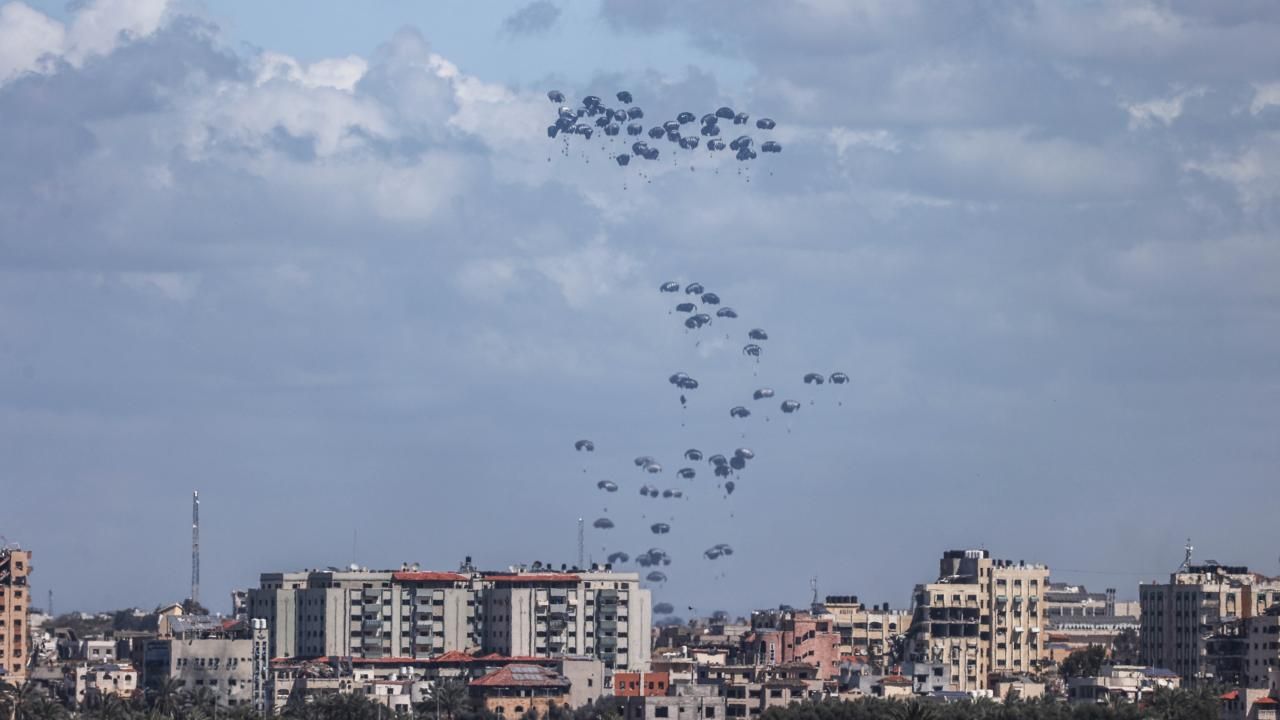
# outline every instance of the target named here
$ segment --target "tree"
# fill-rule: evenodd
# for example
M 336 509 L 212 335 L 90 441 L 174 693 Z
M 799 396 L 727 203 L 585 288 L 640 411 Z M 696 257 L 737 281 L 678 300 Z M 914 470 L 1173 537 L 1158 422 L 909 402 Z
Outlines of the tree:
M 184 683 L 176 678 L 164 677 L 146 690 L 146 697 L 149 708 L 161 716 L 175 718 L 179 712 L 182 698 Z
M 1128 627 L 1117 635 L 1113 640 L 1111 654 L 1112 663 L 1123 664 L 1133 664 L 1138 660 L 1139 640 L 1136 630 Z
M 420 715 L 428 714 L 434 718 L 438 715 L 453 720 L 458 713 L 466 709 L 468 698 L 468 692 L 466 686 L 459 682 L 438 680 L 433 686 L 426 700 L 417 709 Z
M 1061 673 L 1064 678 L 1077 677 L 1096 677 L 1106 657 L 1106 651 L 1102 646 L 1092 645 L 1087 648 L 1074 651 L 1062 662 Z

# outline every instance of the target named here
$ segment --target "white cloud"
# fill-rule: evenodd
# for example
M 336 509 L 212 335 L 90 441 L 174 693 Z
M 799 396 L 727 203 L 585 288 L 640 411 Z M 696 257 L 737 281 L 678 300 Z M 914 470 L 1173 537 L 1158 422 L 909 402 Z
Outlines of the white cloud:
M 1123 104 L 1130 116 L 1129 129 L 1148 128 L 1158 122 L 1168 127 L 1182 114 L 1185 101 L 1190 98 L 1203 96 L 1206 91 L 1206 87 L 1196 87 L 1175 94 L 1166 98 L 1157 98 L 1143 102 Z
M 54 58 L 61 53 L 66 43 L 64 26 L 58 22 L 20 2 L 10 2 L 0 6 L 0 84 L 26 72 L 47 72 Z
M 615 292 L 622 283 L 634 276 L 640 266 L 636 260 L 626 253 L 613 250 L 601 240 L 580 249 L 563 254 L 541 258 L 534 262 L 536 269 L 555 284 L 567 303 L 573 308 L 582 308 Z
M 1274 82 L 1270 83 L 1262 83 L 1253 85 L 1255 92 L 1250 107 L 1250 112 L 1255 115 L 1259 114 L 1268 107 L 1276 106 L 1280 106 L 1280 82 Z
M 355 54 L 346 57 L 320 60 L 306 65 L 287 55 L 267 51 L 260 56 L 256 84 L 260 85 L 273 80 L 285 80 L 303 85 L 309 88 L 331 88 L 351 92 L 368 70 L 368 62 Z

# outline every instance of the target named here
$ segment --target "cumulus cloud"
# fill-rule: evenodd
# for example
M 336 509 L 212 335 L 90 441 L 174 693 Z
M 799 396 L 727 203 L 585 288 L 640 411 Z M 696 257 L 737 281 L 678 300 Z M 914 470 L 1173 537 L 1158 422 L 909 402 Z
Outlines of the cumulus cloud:
M 503 20 L 502 26 L 505 31 L 513 35 L 530 35 L 543 33 L 551 29 L 557 22 L 561 14 L 560 8 L 550 0 L 535 0 L 523 6 Z
M 655 116 L 724 103 L 777 118 L 785 153 L 748 167 L 701 154 L 627 174 L 579 144 L 566 157 L 541 132 L 551 108 L 540 91 L 469 74 L 467 58 L 443 57 L 423 32 L 406 27 L 369 54 L 305 62 L 273 49 L 249 53 L 206 22 L 152 1 L 93 0 L 62 24 L 16 1 L 0 7 L 0 444 L 25 506 L 78 497 L 71 521 L 97 528 L 123 482 L 147 501 L 106 515 L 155 532 L 193 484 L 244 502 L 234 522 L 286 524 L 286 538 L 254 567 L 210 563 L 211 584 L 245 584 L 253 571 L 328 564 L 349 549 L 306 530 L 352 524 L 349 488 L 366 480 L 401 498 L 361 540 L 443 566 L 470 552 L 491 564 L 564 555 L 584 499 L 565 469 L 565 441 L 594 434 L 602 453 L 674 453 L 691 443 L 744 443 L 722 424 L 740 386 L 766 381 L 804 393 L 803 372 L 845 370 L 854 378 L 842 409 L 808 405 L 788 434 L 777 424 L 748 428 L 762 468 L 728 504 L 695 497 L 709 542 L 732 540 L 750 562 L 780 569 L 768 581 L 803 586 L 805 549 L 836 544 L 851 507 L 901 505 L 900 479 L 955 503 L 913 509 L 921 526 L 988 529 L 902 539 L 909 568 L 849 562 L 886 594 L 918 582 L 941 544 L 988 544 L 1041 560 L 1110 566 L 1115 537 L 1082 536 L 1068 559 L 1058 537 L 1036 539 L 1044 517 L 1000 504 L 1014 485 L 1024 503 L 1095 514 L 1099 527 L 1122 526 L 1138 501 L 1166 518 L 1192 512 L 1205 476 L 1241 493 L 1265 490 L 1275 468 L 1276 316 L 1276 133 L 1275 12 L 1211 12 L 1187 3 L 1070 6 L 1032 2 L 996 9 L 908 2 L 695 3 L 604 2 L 605 32 L 669 32 L 742 64 L 748 84 L 733 87 L 695 67 L 674 78 L 645 70 L 562 89 L 576 97 L 626 85 Z M 703 281 L 773 338 L 761 363 L 743 362 L 739 324 L 717 323 L 696 350 L 655 286 L 663 280 Z M 40 549 L 51 583 L 88 596 L 109 583 L 71 561 L 89 552 L 34 521 L 14 530 Z M 485 507 L 498 531 L 474 538 L 467 513 L 438 513 L 429 538 L 406 540 L 426 507 Z M 662 381 L 678 368 L 713 378 L 686 412 Z M 1128 545 L 1143 568 L 1161 567 L 1172 531 L 1155 530 Z M 744 531 L 780 514 L 810 519 L 783 542 Z M 728 573 L 723 588 L 776 603 L 756 573 Z M 716 591 L 674 571 L 668 591 L 711 602 Z M 251 533 L 224 533 L 222 558 L 260 551 Z M 142 571 L 153 587 L 181 574 L 181 554 Z M 1237 527 L 1266 527 L 1262 507 L 1244 510 Z M 438 537 L 466 537 L 478 547 L 438 549 Z M 1219 554 L 1254 561 L 1237 537 Z M 122 543 L 154 543 L 126 527 Z

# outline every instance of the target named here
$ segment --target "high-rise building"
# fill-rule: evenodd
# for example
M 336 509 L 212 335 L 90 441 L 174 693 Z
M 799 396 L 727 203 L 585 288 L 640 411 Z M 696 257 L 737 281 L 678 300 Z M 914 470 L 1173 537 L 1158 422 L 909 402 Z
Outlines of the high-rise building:
M 1144 583 L 1139 586 L 1141 614 L 1139 635 L 1140 653 L 1143 664 L 1172 669 L 1187 683 L 1237 683 L 1242 672 L 1244 641 L 1239 638 L 1241 621 L 1264 613 L 1270 606 L 1280 602 L 1280 580 L 1250 572 L 1247 567 L 1206 563 L 1198 565 L 1187 564 L 1172 574 L 1168 583 Z
M 1042 594 L 1048 586 L 1049 570 L 1045 565 L 991 559 L 987 550 L 951 550 L 944 553 L 937 582 L 916 586 L 914 597 L 914 612 L 907 642 L 907 658 L 913 667 L 928 668 L 930 673 L 940 673 L 948 689 L 964 691 L 988 689 L 992 676 L 1037 672 L 1048 656 L 1044 631 L 1046 617 Z M 935 682 L 937 678 L 912 678 L 919 683 Z
M 823 606 L 833 619 L 835 629 L 840 635 L 840 651 L 841 655 L 869 665 L 882 672 L 887 671 L 887 661 L 892 655 L 895 639 L 905 634 L 911 623 L 912 611 L 891 609 L 887 603 L 868 607 L 859 602 L 857 596 L 827 596 Z
M 496 573 L 478 572 L 466 565 L 457 572 L 425 572 L 407 567 L 398 571 L 335 570 L 261 574 L 259 587 L 249 591 L 248 610 L 251 617 L 268 620 L 272 657 L 430 658 L 449 652 L 484 652 L 523 657 L 595 656 L 611 669 L 640 670 L 648 668 L 651 624 L 651 599 L 636 573 L 622 573 L 604 569 L 556 572 L 519 569 Z
M 13 684 L 19 684 L 25 680 L 27 660 L 29 652 L 28 636 L 30 609 L 30 594 L 28 584 L 28 577 L 31 571 L 31 552 L 14 548 L 0 547 L 0 679 Z

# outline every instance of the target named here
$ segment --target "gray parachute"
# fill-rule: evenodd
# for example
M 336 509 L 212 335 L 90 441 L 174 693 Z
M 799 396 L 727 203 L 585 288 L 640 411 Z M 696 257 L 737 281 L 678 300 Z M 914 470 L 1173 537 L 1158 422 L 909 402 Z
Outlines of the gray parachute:
M 801 406 L 800 402 L 793 400 L 784 400 L 781 404 L 781 409 L 783 412 L 788 414 L 796 412 Z
M 574 446 L 577 451 L 593 452 L 595 448 L 594 444 L 591 440 L 583 439 L 575 442 Z
M 659 522 L 661 523 L 655 523 L 650 526 L 651 532 L 654 534 L 665 534 L 669 533 L 671 528 L 669 524 Z
M 716 317 L 733 319 L 738 317 L 737 311 L 730 307 L 720 307 L 716 313 Z
M 704 313 L 700 313 L 690 317 L 685 320 L 685 327 L 691 329 L 699 329 L 711 323 L 711 316 Z
M 743 354 L 752 357 L 760 357 L 761 353 L 761 347 L 756 344 L 748 344 L 743 347 Z
M 667 581 L 667 576 L 662 571 L 651 571 L 646 577 L 646 581 L 657 583 L 663 583 Z
M 748 335 L 749 339 L 760 341 L 768 340 L 768 334 L 763 329 L 755 328 L 749 331 Z
M 714 293 L 709 292 L 701 295 L 702 302 L 707 305 L 719 305 L 720 299 L 718 295 Z
M 803 378 L 804 383 L 807 384 L 822 385 L 825 381 L 825 377 L 819 373 L 811 373 L 806 374 Z
M 660 292 L 680 292 L 680 283 L 673 281 L 668 281 L 663 283 L 660 287 Z M 642 143 L 637 143 L 638 145 L 642 145 Z M 636 149 L 634 145 L 632 149 Z
M 618 489 L 618 485 L 612 481 L 606 480 L 601 480 L 597 482 L 597 488 L 609 492 L 616 492 Z
M 598 529 L 611 529 L 615 527 L 615 525 L 613 521 L 607 518 L 600 518 L 594 521 L 593 526 Z
M 696 476 L 696 472 L 693 468 L 685 467 L 680 469 L 677 473 L 680 478 L 685 479 L 694 479 Z
M 688 284 L 685 288 L 685 293 L 691 295 L 702 295 L 705 291 L 704 287 L 701 283 L 696 282 Z
M 660 615 L 669 615 L 674 612 L 674 608 L 671 603 L 662 602 L 654 605 L 653 608 L 653 613 Z
M 773 398 L 775 394 L 774 390 L 770 388 L 760 388 L 753 392 L 753 399 L 757 400 Z
M 746 408 L 742 406 L 736 406 L 731 408 L 729 412 L 730 416 L 734 418 L 745 418 L 750 416 L 751 412 Z
M 685 451 L 684 455 L 685 459 L 693 462 L 700 461 L 704 456 L 700 450 L 691 448 Z
M 565 97 L 562 92 L 556 90 L 552 90 L 547 93 L 548 99 L 552 102 L 558 104 L 558 105 L 564 103 Z
M 634 101 L 631 93 L 624 90 L 616 93 L 616 97 L 619 102 L 626 104 L 630 104 Z
M 756 121 L 756 127 L 759 129 L 770 130 L 774 129 L 776 125 L 775 121 L 769 118 L 761 118 Z
M 615 552 L 607 555 L 607 561 L 612 564 L 624 563 L 630 561 L 630 556 L 624 552 Z
M 689 313 L 696 313 L 697 307 L 693 302 L 684 302 L 676 305 L 674 309 L 678 312 Z
M 830 375 L 829 380 L 832 384 L 845 384 L 849 382 L 849 376 L 842 372 L 835 372 Z
M 635 466 L 643 469 L 657 462 L 652 456 L 640 456 L 635 458 L 633 462 Z

